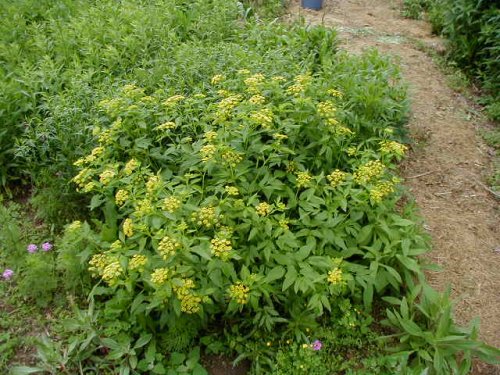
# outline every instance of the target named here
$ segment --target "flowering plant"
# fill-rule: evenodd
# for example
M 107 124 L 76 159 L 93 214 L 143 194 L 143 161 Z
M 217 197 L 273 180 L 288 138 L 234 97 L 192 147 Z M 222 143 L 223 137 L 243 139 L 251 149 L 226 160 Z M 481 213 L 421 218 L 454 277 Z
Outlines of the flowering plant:
M 127 319 L 132 326 L 143 320 L 160 329 L 185 316 L 205 327 L 210 324 L 236 324 L 248 332 L 273 330 L 281 327 L 300 337 L 303 329 L 298 312 L 305 309 L 311 319 L 320 318 L 340 298 L 362 299 L 368 309 L 374 294 L 388 289 L 399 290 L 402 281 L 411 282 L 415 269 L 412 258 L 422 244 L 414 224 L 394 212 L 399 180 L 391 173 L 393 162 L 401 158 L 407 148 L 394 138 L 393 129 L 382 123 L 351 122 L 350 103 L 340 88 L 307 74 L 289 78 L 279 76 L 269 77 L 243 70 L 230 76 L 216 75 L 205 91 L 189 95 L 169 94 L 159 91 L 147 95 L 144 90 L 132 85 L 125 86 L 118 97 L 100 102 L 104 122 L 94 130 L 98 144 L 90 154 L 74 163 L 81 169 L 74 181 L 81 191 L 93 194 L 91 208 L 101 207 L 105 218 L 101 246 L 90 259 L 88 268 L 97 280 L 102 280 L 116 319 Z M 404 231 L 413 233 L 405 239 Z

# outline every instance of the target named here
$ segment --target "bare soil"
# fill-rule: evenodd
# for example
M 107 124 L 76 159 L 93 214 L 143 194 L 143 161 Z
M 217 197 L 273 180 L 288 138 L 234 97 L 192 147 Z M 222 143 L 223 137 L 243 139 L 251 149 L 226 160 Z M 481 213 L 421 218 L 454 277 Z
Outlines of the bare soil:
M 425 227 L 432 237 L 433 249 L 429 256 L 432 261 L 442 267 L 442 272 L 428 274 L 431 284 L 442 290 L 449 285 L 456 300 L 455 316 L 458 323 L 466 325 L 473 317 L 479 317 L 481 322 L 480 337 L 493 346 L 500 347 L 500 205 L 484 181 L 491 164 L 490 151 L 479 136 L 477 130 L 488 125 L 480 116 L 473 116 L 474 110 L 464 97 L 448 87 L 446 77 L 431 58 L 421 49 L 422 45 L 442 51 L 444 43 L 441 39 L 431 34 L 431 27 L 427 22 L 406 19 L 401 16 L 401 1 L 381 0 L 325 0 L 325 6 L 321 11 L 303 10 L 299 5 L 299 0 L 293 0 L 287 18 L 303 17 L 307 23 L 335 27 L 339 32 L 341 47 L 352 53 L 358 53 L 369 48 L 376 48 L 392 57 L 400 65 L 403 77 L 408 83 L 411 102 L 411 117 L 409 126 L 414 142 L 410 156 L 401 168 L 405 183 L 413 195 L 425 221 Z M 500 374 L 500 368 L 477 363 L 474 374 Z

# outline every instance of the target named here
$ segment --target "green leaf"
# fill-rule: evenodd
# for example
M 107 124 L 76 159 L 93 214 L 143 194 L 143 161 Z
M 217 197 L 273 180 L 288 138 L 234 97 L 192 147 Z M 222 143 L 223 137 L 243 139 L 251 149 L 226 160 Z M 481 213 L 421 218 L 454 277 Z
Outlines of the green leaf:
M 146 345 L 151 340 L 152 336 L 152 334 L 142 334 L 135 344 L 134 348 L 140 348 Z
M 282 290 L 283 291 L 287 290 L 295 281 L 297 278 L 297 272 L 296 270 L 293 266 L 288 268 L 285 278 L 283 283 Z
M 18 366 L 15 366 L 17 367 L 12 367 L 10 370 L 10 374 L 13 375 L 23 375 L 36 373 L 46 371 L 42 368 L 36 367 Z
M 267 282 L 271 282 L 278 279 L 282 278 L 285 273 L 285 270 L 283 266 L 276 266 L 269 272 L 267 274 L 264 280 Z

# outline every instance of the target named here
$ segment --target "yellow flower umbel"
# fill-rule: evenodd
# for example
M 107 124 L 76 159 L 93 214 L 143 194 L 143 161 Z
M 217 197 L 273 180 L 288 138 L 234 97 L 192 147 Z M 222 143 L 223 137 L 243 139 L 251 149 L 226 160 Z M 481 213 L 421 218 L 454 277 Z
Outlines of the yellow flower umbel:
M 329 89 L 327 92 L 334 97 L 338 98 L 342 98 L 343 97 L 343 93 L 337 90 L 332 88 L 333 89 Z
M 191 291 L 191 290 L 195 288 L 195 285 L 192 279 L 186 278 L 182 280 L 182 286 L 174 286 L 173 289 L 177 297 L 181 303 L 181 311 L 186 313 L 191 314 L 195 313 L 199 311 L 201 307 L 202 298 Z
M 165 100 L 163 103 L 165 106 L 169 107 L 173 106 L 179 102 L 185 99 L 185 96 L 181 95 L 173 95 Z
M 107 284 L 111 286 L 115 285 L 118 281 L 118 279 L 123 273 L 123 269 L 118 260 L 115 259 L 105 266 L 105 267 L 102 274 L 102 278 Z
M 297 187 L 306 187 L 310 184 L 312 177 L 309 173 L 309 172 L 305 171 L 307 172 L 298 172 L 297 174 L 297 178 L 296 183 Z
M 204 133 L 203 137 L 205 141 L 209 142 L 213 142 L 217 137 L 217 132 L 213 131 L 208 131 Z
M 223 81 L 225 77 L 223 75 L 219 74 L 218 74 L 214 76 L 213 76 L 211 80 L 211 82 L 214 86 L 215 85 Z
M 88 270 L 95 276 L 99 275 L 103 275 L 102 274 L 109 261 L 107 255 L 100 253 L 102 254 L 97 254 L 93 255 L 89 262 L 89 266 Z
M 384 164 L 378 160 L 370 161 L 363 165 L 358 168 L 354 173 L 354 181 L 359 184 L 366 184 L 371 181 L 380 177 L 381 177 L 385 170 Z
M 260 92 L 260 85 L 264 82 L 265 78 L 266 77 L 262 74 L 258 73 L 244 80 L 244 82 L 247 86 L 247 90 L 248 92 L 256 94 Z
M 181 247 L 181 243 L 179 241 L 175 240 L 168 236 L 165 236 L 160 242 L 158 246 L 158 252 L 162 257 L 165 261 L 175 255 L 177 250 Z
M 305 91 L 305 86 L 301 84 L 293 84 L 287 88 L 286 92 L 291 95 L 298 96 L 303 92 Z
M 75 182 L 79 188 L 83 188 L 92 178 L 92 170 L 88 168 L 84 168 L 73 178 L 73 182 Z
M 225 186 L 225 190 L 228 195 L 231 196 L 238 196 L 239 194 L 238 188 L 237 188 L 233 186 Z
M 318 112 L 322 117 L 329 118 L 334 117 L 337 111 L 333 102 L 329 101 L 324 101 L 326 102 L 320 102 L 317 107 Z
M 146 187 L 147 191 L 148 194 L 152 194 L 158 189 L 161 187 L 161 178 L 158 176 L 151 176 L 146 183 Z
M 231 241 L 227 239 L 223 238 L 215 238 L 211 240 L 211 245 L 210 245 L 212 252 L 212 254 L 224 261 L 228 260 L 230 256 L 230 253 L 232 249 Z
M 99 179 L 102 184 L 105 185 L 109 184 L 112 180 L 116 173 L 113 169 L 106 169 L 106 170 L 102 172 L 99 176 Z
M 210 207 L 202 207 L 199 211 L 192 213 L 191 220 L 197 224 L 197 225 L 207 227 L 205 228 L 210 228 L 218 224 L 219 221 L 214 207 L 208 206 Z
M 259 94 L 255 94 L 257 95 L 253 95 L 249 100 L 249 102 L 256 105 L 263 104 L 265 103 L 265 97 Z
M 342 270 L 340 268 L 336 267 L 335 268 L 328 272 L 328 274 L 327 278 L 328 282 L 334 285 L 344 284 L 343 274 Z
M 129 218 L 128 218 L 124 220 L 123 225 L 123 231 L 126 237 L 130 237 L 133 236 L 134 232 L 134 226 L 132 220 Z
M 250 116 L 251 120 L 252 120 L 259 125 L 266 129 L 270 128 L 273 122 L 273 112 L 269 109 L 265 108 L 259 111 L 255 112 L 253 112 Z
M 394 154 L 400 157 L 404 155 L 407 150 L 407 146 L 402 144 L 395 141 L 381 141 L 380 143 L 380 147 L 379 149 L 382 154 Z
M 121 189 L 117 191 L 115 195 L 115 203 L 118 205 L 116 206 L 120 206 L 124 205 L 129 198 L 129 193 L 125 190 Z
M 171 196 L 164 199 L 163 202 L 162 209 L 170 213 L 172 213 L 179 209 L 181 205 L 181 201 L 177 198 L 173 196 Z
M 243 157 L 235 151 L 230 149 L 228 150 L 223 151 L 221 155 L 223 160 L 226 165 L 231 167 L 234 168 L 243 160 Z
M 169 273 L 169 269 L 165 268 L 157 268 L 152 272 L 151 277 L 151 282 L 157 287 L 158 287 L 164 284 L 168 279 Z
M 343 172 L 338 169 L 337 169 L 327 176 L 328 181 L 330 182 L 330 186 L 334 188 L 338 186 L 345 180 L 347 176 L 347 172 Z
M 217 150 L 216 146 L 215 146 L 211 144 L 206 144 L 208 145 L 203 146 L 200 151 L 201 157 L 203 162 L 207 162 L 213 159 L 215 154 Z
M 237 303 L 241 305 L 244 305 L 248 303 L 249 299 L 249 291 L 250 291 L 249 287 L 245 285 L 241 282 L 236 282 L 236 283 L 230 286 L 228 290 L 229 297 Z
M 140 218 L 148 215 L 152 213 L 153 213 L 154 209 L 152 203 L 149 199 L 145 199 L 138 201 L 135 205 L 135 209 L 134 214 L 138 217 Z
M 266 216 L 271 213 L 272 207 L 269 203 L 265 202 L 260 202 L 256 207 L 256 211 L 259 216 Z
M 155 128 L 159 131 L 164 131 L 173 129 L 176 127 L 176 123 L 171 121 L 163 123 Z
M 133 159 L 130 159 L 126 164 L 123 171 L 126 175 L 128 175 L 132 174 L 133 171 L 140 166 L 140 164 L 137 160 Z
M 82 225 L 81 221 L 78 220 L 74 221 L 66 227 L 66 232 L 70 233 L 74 233 L 80 230 L 82 226 Z
M 385 181 L 387 182 L 382 182 L 377 184 L 375 187 L 370 190 L 370 199 L 375 203 L 379 203 L 387 196 L 394 192 L 394 186 L 393 182 L 389 182 Z
M 216 119 L 219 121 L 223 121 L 227 120 L 230 116 L 233 109 L 240 103 L 242 99 L 242 95 L 231 95 L 227 97 L 226 97 L 220 101 L 217 105 L 218 109 L 216 113 Z

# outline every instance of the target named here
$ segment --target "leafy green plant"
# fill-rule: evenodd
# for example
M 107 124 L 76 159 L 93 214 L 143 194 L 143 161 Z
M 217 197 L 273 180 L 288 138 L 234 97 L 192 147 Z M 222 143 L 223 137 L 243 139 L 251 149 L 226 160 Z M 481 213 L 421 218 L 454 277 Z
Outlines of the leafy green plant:
M 445 373 L 460 374 L 468 374 L 471 369 L 473 355 L 488 363 L 498 363 L 500 351 L 496 349 L 478 341 L 478 331 L 477 322 L 472 322 L 471 327 L 467 329 L 456 326 L 451 315 L 452 307 L 449 297 L 449 292 L 441 294 L 424 284 L 410 293 L 407 300 L 405 296 L 401 300 L 391 297 L 384 298 L 389 302 L 400 306 L 398 310 L 393 309 L 387 310 L 387 319 L 382 323 L 399 331 L 393 337 L 398 338 L 399 344 L 394 347 L 395 356 L 405 358 L 410 368 L 420 371 L 425 371 L 430 374 L 441 374 Z

